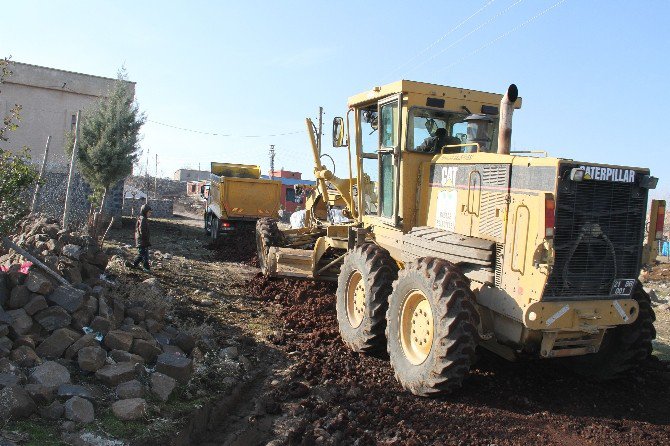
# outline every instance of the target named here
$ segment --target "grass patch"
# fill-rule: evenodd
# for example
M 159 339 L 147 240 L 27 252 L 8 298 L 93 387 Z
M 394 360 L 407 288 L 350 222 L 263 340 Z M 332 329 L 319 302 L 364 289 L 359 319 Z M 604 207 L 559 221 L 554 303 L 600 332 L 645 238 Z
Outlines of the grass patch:
M 138 421 L 124 421 L 120 420 L 114 416 L 111 410 L 107 410 L 99 416 L 96 422 L 104 433 L 114 437 L 127 439 L 132 438 L 143 438 L 148 435 L 146 422 Z
M 670 345 L 664 343 L 660 341 L 656 340 L 657 341 L 652 341 L 653 349 L 654 349 L 653 354 L 662 360 L 670 361 Z
M 67 444 L 60 440 L 60 430 L 57 425 L 52 424 L 45 421 L 22 420 L 6 425 L 5 429 L 9 431 L 15 431 L 24 434 L 28 437 L 25 443 L 21 442 L 26 446 L 66 446 Z

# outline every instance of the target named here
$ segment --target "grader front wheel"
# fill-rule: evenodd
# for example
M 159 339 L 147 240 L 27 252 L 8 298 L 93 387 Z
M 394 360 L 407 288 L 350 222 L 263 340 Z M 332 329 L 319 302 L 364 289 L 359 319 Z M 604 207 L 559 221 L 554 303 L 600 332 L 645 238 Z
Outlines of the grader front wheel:
M 456 266 L 444 260 L 432 258 L 422 258 L 401 271 L 389 300 L 387 315 L 387 348 L 396 378 L 403 387 L 416 395 L 425 396 L 438 393 L 447 393 L 459 388 L 474 361 L 478 337 L 479 316 L 476 309 L 474 295 L 469 287 L 469 281 Z
M 336 311 L 341 338 L 348 347 L 357 352 L 369 352 L 382 349 L 384 345 L 385 313 L 388 303 L 388 297 L 392 289 L 391 285 L 397 276 L 398 267 L 387 251 L 376 245 L 369 243 L 358 247 L 348 253 L 345 258 L 339 274 L 336 303 Z

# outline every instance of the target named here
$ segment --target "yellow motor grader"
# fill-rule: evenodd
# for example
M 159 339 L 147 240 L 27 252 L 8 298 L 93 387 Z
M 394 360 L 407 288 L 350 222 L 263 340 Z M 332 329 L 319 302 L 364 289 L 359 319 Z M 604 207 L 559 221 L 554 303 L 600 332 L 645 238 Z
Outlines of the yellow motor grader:
M 403 387 L 420 396 L 450 391 L 460 386 L 475 358 L 475 348 L 479 345 L 511 360 L 523 355 L 558 359 L 582 372 L 605 379 L 622 375 L 651 354 L 654 315 L 649 298 L 637 279 L 643 264 L 655 255 L 653 248 L 663 226 L 665 201 L 652 201 L 648 233 L 645 237 L 649 189 L 656 188 L 657 179 L 646 169 L 550 157 L 544 152 L 511 152 L 512 113 L 523 103 L 514 84 L 503 95 L 403 80 L 349 97 L 347 117 L 333 119 L 333 146 L 349 150 L 349 178 L 339 179 L 321 164 L 312 122 L 308 119 L 318 190 L 308 199 L 304 228 L 280 231 L 273 219 L 260 219 L 257 224 L 257 247 L 264 275 L 337 281 L 337 317 L 342 340 L 353 350 L 364 353 L 386 348 L 397 379 Z

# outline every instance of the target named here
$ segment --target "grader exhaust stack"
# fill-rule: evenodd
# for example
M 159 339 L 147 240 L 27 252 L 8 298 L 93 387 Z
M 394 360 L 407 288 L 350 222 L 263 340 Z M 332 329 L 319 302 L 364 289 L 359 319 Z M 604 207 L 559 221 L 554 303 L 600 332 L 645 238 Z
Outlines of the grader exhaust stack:
M 507 92 L 503 97 L 500 104 L 499 133 L 498 134 L 498 154 L 509 154 L 511 147 L 512 121 L 512 117 L 514 109 L 514 104 L 518 97 L 518 89 L 515 84 L 511 84 L 508 88 Z

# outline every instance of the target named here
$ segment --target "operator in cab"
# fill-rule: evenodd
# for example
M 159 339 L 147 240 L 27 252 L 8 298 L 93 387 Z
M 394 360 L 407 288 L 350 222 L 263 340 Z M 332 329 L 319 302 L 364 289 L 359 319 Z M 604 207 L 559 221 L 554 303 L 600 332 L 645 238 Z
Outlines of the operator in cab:
M 447 135 L 447 130 L 444 128 L 437 128 L 435 131 L 435 135 L 427 138 L 415 149 L 420 152 L 431 153 L 442 153 L 442 148 L 446 145 L 452 145 L 461 144 L 461 139 Z M 461 153 L 461 147 L 450 147 L 445 149 L 444 153 Z

